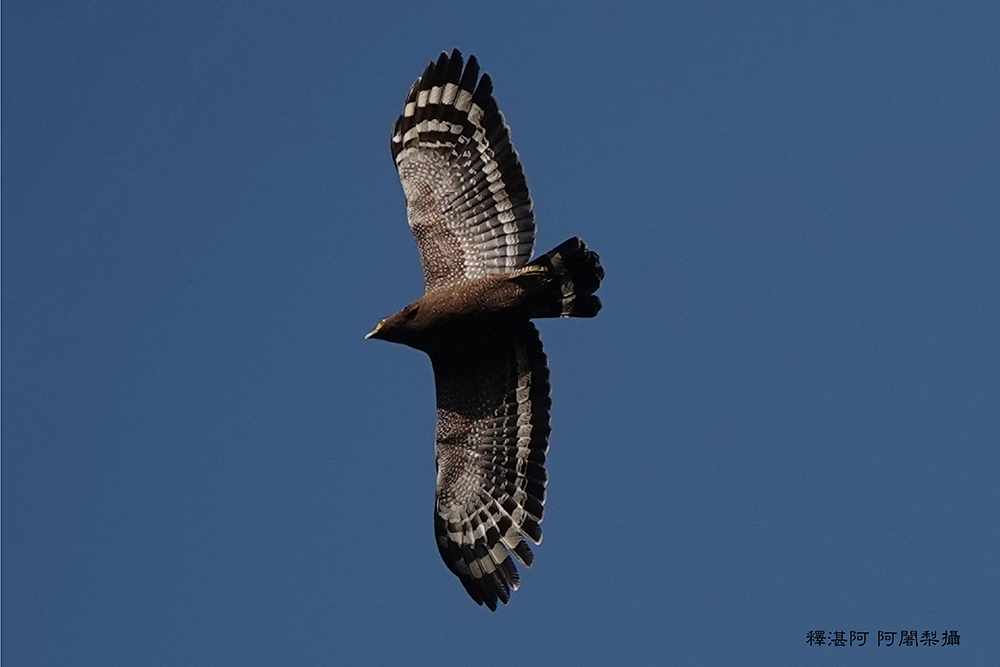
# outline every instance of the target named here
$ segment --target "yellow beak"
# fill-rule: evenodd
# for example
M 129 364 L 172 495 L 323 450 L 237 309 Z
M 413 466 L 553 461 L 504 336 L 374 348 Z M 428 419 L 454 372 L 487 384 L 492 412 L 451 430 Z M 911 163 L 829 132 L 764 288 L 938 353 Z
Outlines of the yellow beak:
M 386 320 L 382 319 L 375 328 L 375 329 L 368 333 L 365 337 L 366 340 L 371 338 L 377 334 L 383 327 Z

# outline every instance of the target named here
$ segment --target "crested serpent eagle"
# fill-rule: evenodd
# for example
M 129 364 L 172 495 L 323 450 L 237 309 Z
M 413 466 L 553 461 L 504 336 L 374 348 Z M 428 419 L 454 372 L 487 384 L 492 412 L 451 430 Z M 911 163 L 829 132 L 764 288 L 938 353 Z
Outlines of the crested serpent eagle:
M 539 543 L 547 477 L 545 462 L 549 432 L 549 373 L 539 336 L 530 318 L 596 316 L 602 304 L 594 294 L 604 275 L 597 255 L 575 237 L 531 262 L 535 231 L 531 201 L 517 154 L 510 141 L 509 130 L 493 96 L 490 76 L 480 73 L 475 56 L 465 65 L 458 49 L 431 62 L 412 86 L 391 134 L 391 149 L 406 198 L 408 222 L 419 249 L 426 288 L 423 297 L 379 323 L 367 337 L 405 344 L 429 354 L 435 378 L 437 409 L 436 444 L 437 483 L 434 525 L 440 555 L 474 600 L 495 610 L 498 600 L 506 604 L 520 582 L 514 559 L 529 567 L 534 557 L 527 541 Z

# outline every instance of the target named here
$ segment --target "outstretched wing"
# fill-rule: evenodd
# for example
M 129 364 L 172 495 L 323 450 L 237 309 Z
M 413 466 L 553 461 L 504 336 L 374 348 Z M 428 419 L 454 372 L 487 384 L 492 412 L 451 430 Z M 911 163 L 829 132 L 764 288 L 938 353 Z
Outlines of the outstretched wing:
M 449 56 L 443 52 L 437 62 L 429 63 L 423 75 L 411 87 L 402 113 L 394 125 L 391 142 L 392 152 L 407 201 L 407 216 L 421 256 L 426 291 L 484 275 L 504 273 L 528 263 L 532 252 L 535 228 L 531 202 L 519 158 L 511 143 L 508 128 L 492 94 L 492 84 L 489 75 L 479 76 L 479 65 L 473 56 L 464 69 L 461 54 L 457 49 Z
M 511 555 L 528 567 L 534 558 L 525 538 L 539 544 L 547 474 L 544 466 L 549 432 L 549 372 L 536 328 L 527 321 L 484 330 L 465 331 L 460 344 L 449 346 L 447 353 L 432 355 L 437 393 L 437 487 L 435 517 L 436 540 L 443 559 L 475 601 L 495 611 L 497 600 L 508 603 L 511 591 L 518 589 L 519 577 Z

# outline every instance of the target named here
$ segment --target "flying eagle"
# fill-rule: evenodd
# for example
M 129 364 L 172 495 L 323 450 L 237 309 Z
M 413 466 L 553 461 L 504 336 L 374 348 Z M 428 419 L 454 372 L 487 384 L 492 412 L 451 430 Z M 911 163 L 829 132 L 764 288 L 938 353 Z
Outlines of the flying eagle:
M 426 291 L 420 299 L 380 322 L 368 337 L 404 344 L 429 354 L 435 377 L 437 409 L 436 446 L 437 485 L 434 525 L 440 555 L 474 600 L 495 610 L 498 600 L 506 604 L 520 582 L 514 559 L 528 567 L 534 559 L 527 540 L 539 544 L 547 478 L 545 467 L 551 401 L 546 360 L 532 317 L 594 317 L 602 306 L 595 294 L 604 275 L 598 256 L 576 237 L 531 262 L 535 231 L 531 201 L 517 154 L 510 141 L 509 130 L 493 96 L 490 76 L 481 75 L 475 56 L 464 66 L 459 50 L 431 62 L 412 86 L 391 134 L 391 149 L 406 198 L 408 223 L 419 247 Z

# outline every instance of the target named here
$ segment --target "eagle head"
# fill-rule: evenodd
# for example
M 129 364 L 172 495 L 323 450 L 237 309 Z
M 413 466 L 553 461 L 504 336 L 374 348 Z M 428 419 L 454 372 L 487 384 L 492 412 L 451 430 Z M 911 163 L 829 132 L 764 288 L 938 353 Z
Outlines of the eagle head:
M 419 310 L 418 305 L 414 303 L 407 306 L 400 311 L 380 321 L 374 329 L 364 337 L 368 339 L 374 338 L 416 347 L 416 341 L 419 335 L 420 323 L 417 317 Z

